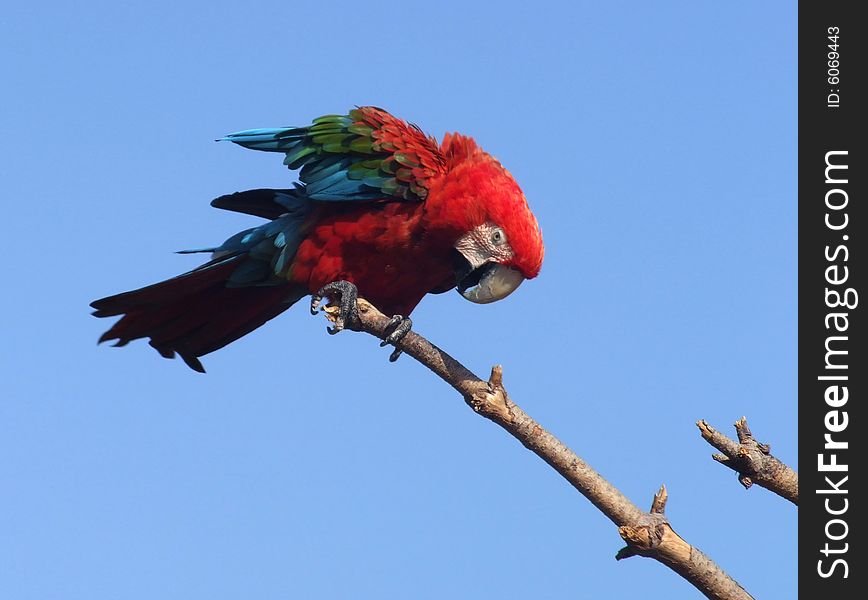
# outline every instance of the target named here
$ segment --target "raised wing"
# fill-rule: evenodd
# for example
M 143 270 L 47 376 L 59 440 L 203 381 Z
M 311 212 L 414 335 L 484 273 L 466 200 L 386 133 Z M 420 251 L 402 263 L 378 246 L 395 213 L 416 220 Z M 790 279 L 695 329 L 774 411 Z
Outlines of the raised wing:
M 364 201 L 396 199 L 421 202 L 428 195 L 427 182 L 446 171 L 446 161 L 434 139 L 426 135 L 417 127 L 394 117 L 384 110 L 373 107 L 360 107 L 344 115 L 327 115 L 314 120 L 312 126 L 246 130 L 223 138 L 248 148 L 285 154 L 284 163 L 292 170 L 300 169 L 299 180 L 305 184 L 307 198 L 318 201 Z

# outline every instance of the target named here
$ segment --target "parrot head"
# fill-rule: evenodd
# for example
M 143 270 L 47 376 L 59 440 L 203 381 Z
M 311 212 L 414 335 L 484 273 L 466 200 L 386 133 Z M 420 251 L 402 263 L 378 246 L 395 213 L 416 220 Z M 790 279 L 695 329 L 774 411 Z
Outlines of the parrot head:
M 456 244 L 457 258 L 455 274 L 457 289 L 464 298 L 474 303 L 485 304 L 503 299 L 515 290 L 527 277 L 518 269 L 512 265 L 515 253 L 510 244 L 510 239 L 503 227 L 494 222 L 488 221 L 476 227 L 458 239 Z
M 455 282 L 458 292 L 466 299 L 474 303 L 485 304 L 503 299 L 515 290 L 524 280 L 536 277 L 541 267 L 544 251 L 540 228 L 521 190 L 509 172 L 494 158 L 477 147 L 473 139 L 459 134 L 447 134 L 441 146 L 450 163 L 450 170 L 439 183 L 442 187 L 437 196 L 443 200 L 435 209 L 457 238 L 453 244 L 455 260 Z M 436 197 L 433 193 L 429 198 L 429 204 Z

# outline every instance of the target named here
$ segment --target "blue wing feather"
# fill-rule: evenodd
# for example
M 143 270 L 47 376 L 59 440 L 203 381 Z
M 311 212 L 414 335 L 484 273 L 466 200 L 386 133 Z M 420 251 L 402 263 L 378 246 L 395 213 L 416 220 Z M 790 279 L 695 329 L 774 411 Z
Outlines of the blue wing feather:
M 245 254 L 251 259 L 243 263 L 228 279 L 233 286 L 256 285 L 267 285 L 286 282 L 283 277 L 303 238 L 302 228 L 313 207 L 302 187 L 291 190 L 252 190 L 248 192 L 241 192 L 216 199 L 212 204 L 218 207 L 261 216 L 280 211 L 280 215 L 265 224 L 236 233 L 218 246 L 180 251 L 180 253 L 211 252 L 215 258 L 227 255 Z
M 284 164 L 293 170 L 299 170 L 299 180 L 307 186 L 307 197 L 314 201 L 380 201 L 423 200 L 426 194 L 424 178 L 443 168 L 443 162 L 435 142 L 420 131 L 378 109 L 367 107 L 351 111 L 349 115 L 327 115 L 314 120 L 312 126 L 251 129 L 230 134 L 221 139 L 254 150 L 285 153 Z M 399 182 L 395 171 L 402 167 L 402 156 L 411 156 L 416 168 L 424 166 L 421 173 L 414 173 L 412 183 L 405 174 Z
M 344 154 L 326 152 L 309 144 L 311 133 L 307 128 L 275 128 L 273 129 L 252 129 L 228 135 L 220 140 L 233 142 L 247 148 L 262 151 L 287 153 L 284 163 L 291 168 L 300 168 L 299 180 L 306 185 L 306 194 L 309 199 L 317 201 L 351 201 L 356 200 L 367 201 L 381 199 L 385 197 L 379 186 L 386 180 L 382 178 L 368 178 L 363 180 L 351 179 L 348 170 L 361 157 L 349 157 Z M 346 125 L 352 124 L 351 120 L 347 118 Z

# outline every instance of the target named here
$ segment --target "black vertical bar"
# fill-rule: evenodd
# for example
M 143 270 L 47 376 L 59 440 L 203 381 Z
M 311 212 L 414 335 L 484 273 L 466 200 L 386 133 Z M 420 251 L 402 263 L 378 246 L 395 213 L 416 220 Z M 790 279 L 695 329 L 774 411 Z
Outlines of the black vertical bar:
M 868 597 L 865 528 L 861 524 L 866 512 L 864 488 L 868 485 L 864 456 L 868 451 L 868 433 L 863 405 L 868 401 L 868 362 L 864 352 L 866 332 L 863 302 L 867 302 L 865 240 L 868 235 L 864 181 L 868 171 L 864 158 L 866 99 L 862 90 L 868 82 L 868 65 L 863 58 L 868 24 L 856 17 L 857 2 L 825 2 L 814 0 L 799 3 L 799 152 L 799 476 L 799 584 L 801 597 L 842 600 Z

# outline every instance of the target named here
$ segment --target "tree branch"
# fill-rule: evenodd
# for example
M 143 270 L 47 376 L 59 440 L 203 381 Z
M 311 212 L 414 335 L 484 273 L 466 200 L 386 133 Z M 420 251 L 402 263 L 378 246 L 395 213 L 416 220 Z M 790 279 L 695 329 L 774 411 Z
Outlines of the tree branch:
M 770 454 L 770 446 L 759 442 L 754 438 L 744 416 L 734 424 L 737 434 L 738 442 L 731 439 L 716 430 L 703 419 L 696 423 L 703 438 L 710 444 L 723 453 L 711 455 L 714 460 L 736 471 L 741 484 L 747 489 L 755 483 L 798 505 L 798 475 L 794 470 Z
M 499 425 L 558 472 L 607 517 L 619 527 L 619 534 L 628 545 L 616 555 L 617 560 L 637 555 L 655 559 L 673 570 L 687 580 L 708 598 L 716 600 L 752 600 L 752 596 L 710 559 L 674 532 L 664 514 L 667 493 L 663 486 L 655 496 L 650 512 L 643 512 L 589 465 L 553 435 L 544 429 L 511 400 L 503 386 L 501 366 L 493 366 L 488 382 L 482 380 L 456 360 L 411 330 L 396 346 L 428 368 L 462 395 L 465 401 L 475 412 Z M 352 328 L 382 339 L 389 319 L 368 302 L 358 299 L 359 323 Z M 337 309 L 326 307 L 326 313 L 333 319 Z

